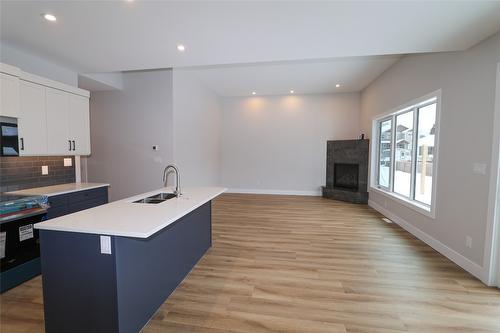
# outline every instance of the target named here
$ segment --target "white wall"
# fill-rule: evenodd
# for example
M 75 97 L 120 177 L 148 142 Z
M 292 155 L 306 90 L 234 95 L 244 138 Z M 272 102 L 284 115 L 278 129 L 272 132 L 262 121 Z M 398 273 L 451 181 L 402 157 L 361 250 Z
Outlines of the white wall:
M 491 186 L 495 185 L 495 188 L 490 189 L 490 205 L 493 205 L 494 211 L 490 212 L 490 217 L 493 224 L 491 229 L 495 233 L 492 239 L 492 245 L 491 247 L 493 254 L 492 260 L 491 260 L 493 276 L 494 276 L 493 284 L 500 288 L 500 190 L 499 185 L 500 183 L 498 177 L 500 173 L 500 127 L 499 129 L 500 121 L 500 61 L 497 65 L 496 84 L 495 113 L 495 131 L 496 131 L 493 142 L 493 147 L 492 164 L 495 165 L 496 169 L 491 171 L 493 175 L 492 179 Z
M 325 185 L 326 165 L 326 141 L 336 139 L 352 139 L 358 136 L 360 96 L 357 92 L 350 94 L 304 95 L 239 98 L 223 98 L 222 137 L 222 185 L 236 191 L 247 191 L 271 193 L 319 194 L 320 186 Z
M 142 71 L 123 73 L 123 90 L 94 92 L 91 96 L 90 104 L 91 120 L 91 134 L 92 154 L 87 160 L 88 172 L 88 181 L 97 182 L 107 182 L 111 184 L 110 199 L 115 200 L 162 187 L 162 173 L 165 166 L 173 161 L 173 138 L 172 83 L 172 70 L 157 70 L 155 71 Z M 161 147 L 158 152 L 153 151 L 152 146 L 157 144 Z
M 78 73 L 74 70 L 68 68 L 47 60 L 43 58 L 18 49 L 4 43 L 0 44 L 0 61 L 7 64 L 20 68 L 26 72 L 44 77 L 70 85 L 77 87 L 78 85 Z
M 191 186 L 215 186 L 220 184 L 221 162 L 221 108 L 219 96 L 199 82 L 190 70 L 174 69 L 173 74 L 173 99 L 174 121 L 174 159 L 181 173 L 182 185 Z
M 500 59 L 500 33 L 464 52 L 418 55 L 407 56 L 390 68 L 362 92 L 361 130 L 370 134 L 373 118 L 411 100 L 427 94 L 438 89 L 442 89 L 442 106 L 441 113 L 438 181 L 435 220 L 420 214 L 394 201 L 374 192 L 370 192 L 370 201 L 384 207 L 393 214 L 444 245 L 451 253 L 455 252 L 464 259 L 463 262 L 480 269 L 483 264 L 483 253 L 485 241 L 489 184 L 489 176 L 473 174 L 473 162 L 489 163 L 492 150 L 492 145 L 495 93 L 496 67 Z M 466 235 L 472 236 L 473 244 L 471 250 L 465 246 Z

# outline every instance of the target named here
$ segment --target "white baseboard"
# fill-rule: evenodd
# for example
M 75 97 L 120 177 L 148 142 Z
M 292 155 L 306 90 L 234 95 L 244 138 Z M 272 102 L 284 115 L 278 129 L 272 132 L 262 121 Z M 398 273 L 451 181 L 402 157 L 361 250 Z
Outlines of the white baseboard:
M 229 188 L 226 193 L 230 193 L 251 194 L 260 194 L 283 195 L 287 195 L 310 196 L 321 196 L 321 192 L 320 190 L 316 191 L 306 191 L 284 190 L 279 190 L 257 189 L 249 189 L 233 188 Z
M 404 229 L 431 247 L 480 280 L 487 285 L 487 277 L 484 268 L 465 257 L 416 227 L 388 210 L 380 205 L 369 199 L 368 205 L 396 223 Z

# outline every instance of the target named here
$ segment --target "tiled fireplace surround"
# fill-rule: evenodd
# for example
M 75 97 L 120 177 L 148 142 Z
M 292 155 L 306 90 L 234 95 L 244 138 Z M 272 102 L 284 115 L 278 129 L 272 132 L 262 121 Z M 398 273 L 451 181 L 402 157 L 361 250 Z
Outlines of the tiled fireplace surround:
M 6 157 L 2 156 L 0 159 L 0 192 L 14 191 L 29 188 L 46 186 L 67 183 L 75 182 L 75 161 L 74 157 L 62 156 L 48 156 L 26 157 Z M 71 166 L 64 166 L 64 158 L 71 158 L 72 161 Z M 42 175 L 42 166 L 48 166 L 48 175 Z
M 368 203 L 368 197 L 367 187 L 368 183 L 368 167 L 369 145 L 369 140 L 364 139 L 362 140 L 336 140 L 327 142 L 326 186 L 322 187 L 323 197 L 355 203 Z

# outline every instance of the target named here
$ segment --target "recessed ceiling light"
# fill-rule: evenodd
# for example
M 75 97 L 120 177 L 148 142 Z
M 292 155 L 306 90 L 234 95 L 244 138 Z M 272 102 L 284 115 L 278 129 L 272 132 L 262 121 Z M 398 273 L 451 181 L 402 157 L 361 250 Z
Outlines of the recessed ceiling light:
M 254 91 L 253 90 L 252 95 L 256 95 L 256 92 Z
M 181 52 L 184 52 L 185 50 L 185 46 L 183 44 L 179 44 L 178 46 L 177 44 L 177 50 Z
M 339 88 L 340 86 L 340 84 L 336 84 L 336 88 Z
M 294 90 L 290 90 L 290 93 L 293 94 L 294 94 Z
M 45 20 L 53 22 L 57 20 L 57 19 L 53 14 L 45 13 L 40 15 L 42 15 L 42 16 Z

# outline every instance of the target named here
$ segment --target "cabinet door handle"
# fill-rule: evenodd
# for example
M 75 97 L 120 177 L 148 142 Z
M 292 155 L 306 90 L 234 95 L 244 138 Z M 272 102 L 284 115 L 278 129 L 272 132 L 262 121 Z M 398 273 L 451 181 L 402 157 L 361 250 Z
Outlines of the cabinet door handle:
M 72 140 L 73 147 L 73 151 L 77 150 L 76 149 L 76 145 L 75 140 Z
M 69 151 L 71 151 L 72 150 L 71 141 L 72 140 L 68 140 L 69 146 Z
M 20 138 L 20 141 L 21 145 L 20 150 L 24 150 L 24 138 Z

